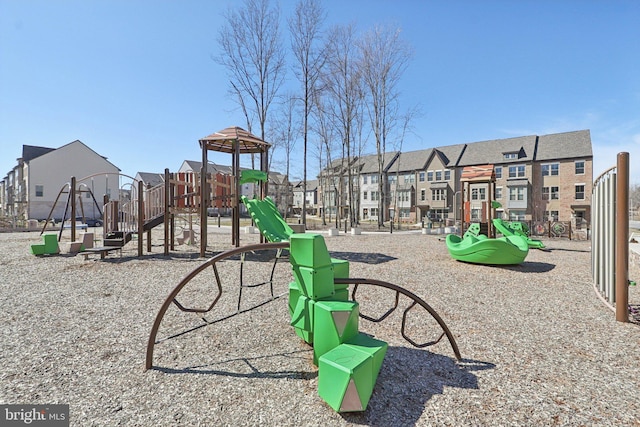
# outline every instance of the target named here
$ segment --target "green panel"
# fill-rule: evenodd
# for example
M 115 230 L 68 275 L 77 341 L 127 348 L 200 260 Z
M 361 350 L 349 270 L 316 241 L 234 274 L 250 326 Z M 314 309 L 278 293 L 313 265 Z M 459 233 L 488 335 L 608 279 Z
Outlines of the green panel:
M 358 333 L 359 307 L 358 302 L 346 301 L 317 301 L 315 305 L 313 316 L 314 348 L 314 363 L 317 364 L 319 357 L 343 343 L 354 337 Z
M 303 330 L 299 328 L 294 328 L 295 333 L 304 341 L 308 344 L 312 345 L 313 343 L 313 333 L 308 331 Z
M 374 338 L 361 332 L 344 344 L 345 345 L 367 354 L 373 359 L 373 382 L 375 383 L 383 362 L 388 346 L 389 345 L 385 342 Z
M 375 385 L 373 373 L 373 358 L 368 354 L 358 350 L 351 346 L 340 345 L 323 355 L 319 361 L 318 384 L 318 393 L 335 411 L 344 412 L 365 411 Z
M 31 245 L 31 253 L 35 255 L 43 255 L 45 252 L 45 245 L 43 244 L 35 244 Z
M 295 327 L 306 331 L 313 332 L 314 312 L 315 301 L 308 298 L 301 294 L 298 298 L 291 316 L 291 325 Z
M 300 234 L 292 234 L 290 237 L 290 260 L 291 264 L 306 267 L 319 268 L 331 265 L 331 259 L 324 240 L 320 234 L 304 233 Z
M 327 266 L 319 268 L 301 267 L 302 266 L 293 265 L 293 272 L 295 280 L 303 294 L 315 300 L 322 298 L 331 297 L 334 293 L 334 280 L 333 269 L 331 266 Z
M 45 253 L 50 254 L 55 254 L 59 252 L 57 237 L 57 234 L 45 234 L 42 236 L 45 247 Z
M 334 268 L 334 278 L 349 278 L 349 262 L 345 260 L 336 259 L 334 258 L 330 258 Z
M 321 301 L 349 301 L 349 291 L 345 284 L 344 286 L 346 287 L 338 288 L 337 286 L 343 286 L 341 285 L 336 285 L 335 293 L 331 296 L 324 298 L 318 299 Z

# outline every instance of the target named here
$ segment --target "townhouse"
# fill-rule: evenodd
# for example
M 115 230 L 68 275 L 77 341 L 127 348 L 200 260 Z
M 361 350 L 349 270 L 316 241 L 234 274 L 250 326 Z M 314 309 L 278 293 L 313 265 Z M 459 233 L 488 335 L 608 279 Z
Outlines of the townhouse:
M 512 220 L 541 221 L 574 221 L 579 226 L 589 221 L 593 175 L 593 158 L 590 130 L 582 130 L 540 136 L 534 135 L 467 143 L 400 153 L 386 153 L 382 176 L 384 181 L 383 194 L 379 194 L 377 156 L 373 155 L 347 161 L 337 160 L 320 173 L 319 198 L 320 209 L 335 211 L 335 200 L 340 200 L 343 205 L 341 213 L 344 218 L 350 206 L 345 183 L 345 164 L 355 172 L 357 185 L 354 192 L 359 220 L 378 220 L 380 214 L 386 222 L 393 214 L 398 221 L 419 223 L 423 222 L 486 221 L 490 215 Z M 467 181 L 462 172 L 481 166 L 490 171 L 488 179 Z M 383 212 L 379 212 L 379 199 L 383 198 Z M 321 193 L 330 193 L 330 198 Z

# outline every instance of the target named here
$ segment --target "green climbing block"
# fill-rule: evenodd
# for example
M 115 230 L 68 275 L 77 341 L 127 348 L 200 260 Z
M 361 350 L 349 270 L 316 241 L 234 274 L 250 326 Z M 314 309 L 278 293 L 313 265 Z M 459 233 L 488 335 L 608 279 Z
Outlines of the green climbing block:
M 301 266 L 293 265 L 293 274 L 297 284 L 304 295 L 315 300 L 332 296 L 334 293 L 334 281 L 333 266 L 328 266 L 317 268 L 303 267 Z
M 317 364 L 319 359 L 322 355 L 354 337 L 358 334 L 359 306 L 357 302 L 349 301 L 316 301 L 314 309 L 313 316 L 314 350 L 314 363 Z
M 45 245 L 43 244 L 35 244 L 31 245 L 31 251 L 30 249 L 31 254 L 36 255 L 41 255 L 45 254 Z
M 55 254 L 59 253 L 59 249 L 58 245 L 57 234 L 44 234 L 42 236 L 45 247 L 45 253 L 50 254 Z
M 318 268 L 331 266 L 331 259 L 324 240 L 322 236 L 318 234 L 304 233 L 299 234 L 292 234 L 290 237 L 290 261 L 292 265 L 296 265 L 304 267 Z
M 343 287 L 339 288 L 337 287 L 339 286 L 344 286 L 343 285 L 336 285 L 335 293 L 332 295 L 328 297 L 318 299 L 321 301 L 349 301 L 349 291 L 347 285 Z
M 389 345 L 385 342 L 374 338 L 369 335 L 360 333 L 346 342 L 345 345 L 367 354 L 372 358 L 373 368 L 373 382 L 375 383 L 382 365 L 388 346 Z
M 331 261 L 334 268 L 334 278 L 349 278 L 349 262 L 345 260 L 336 259 L 331 257 Z
M 319 361 L 318 382 L 318 395 L 336 411 L 341 412 L 365 411 L 375 384 L 373 373 L 373 359 L 370 355 L 351 346 L 340 345 L 321 356 Z
M 308 331 L 313 331 L 314 319 L 314 311 L 315 301 L 303 295 L 298 296 L 298 297 L 291 315 L 291 325 L 297 328 Z

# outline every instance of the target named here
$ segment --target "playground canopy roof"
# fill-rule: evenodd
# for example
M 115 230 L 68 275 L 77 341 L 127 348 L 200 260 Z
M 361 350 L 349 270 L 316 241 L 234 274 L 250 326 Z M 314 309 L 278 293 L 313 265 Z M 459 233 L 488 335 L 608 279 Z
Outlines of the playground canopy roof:
M 243 129 L 237 126 L 235 127 L 229 127 L 205 137 L 199 140 L 200 146 L 209 150 L 230 153 L 235 153 L 235 142 L 239 142 L 239 150 L 241 154 L 250 153 L 262 153 L 268 150 L 271 145 L 258 137 Z

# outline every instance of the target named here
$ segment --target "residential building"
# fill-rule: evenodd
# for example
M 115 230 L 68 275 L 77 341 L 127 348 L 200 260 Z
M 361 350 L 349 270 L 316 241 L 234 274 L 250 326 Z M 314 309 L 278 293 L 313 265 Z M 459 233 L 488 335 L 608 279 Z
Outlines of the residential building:
M 399 220 L 408 222 L 445 221 L 486 221 L 489 215 L 490 201 L 496 201 L 501 205 L 495 211 L 495 216 L 511 220 L 542 221 L 552 220 L 573 221 L 578 226 L 589 222 L 593 174 L 593 159 L 590 130 L 582 130 L 541 136 L 534 135 L 445 146 L 400 153 L 387 153 L 386 158 L 393 160 L 382 169 L 388 196 L 384 198 L 385 221 L 391 208 Z M 377 182 L 380 176 L 373 155 L 352 159 L 348 164 L 358 165 L 360 204 L 359 215 L 361 220 L 377 218 L 378 203 Z M 344 162 L 337 160 L 320 173 L 320 179 L 333 184 L 328 191 L 344 191 L 345 181 L 338 179 L 339 174 L 344 175 Z M 493 170 L 492 179 L 468 182 L 464 189 L 461 180 L 462 172 L 468 167 L 485 166 Z M 338 190 L 341 181 L 343 190 Z M 462 209 L 465 217 L 461 218 Z
M 78 179 L 81 206 L 76 205 L 80 211 L 93 212 L 95 204 L 92 194 L 101 206 L 104 195 L 119 197 L 119 181 L 118 176 L 120 169 L 80 141 L 77 140 L 57 148 L 23 145 L 22 156 L 17 159 L 17 164 L 0 183 L 1 214 L 16 220 L 36 219 L 44 220 L 51 214 L 52 219 L 61 220 L 65 214 L 66 201 L 68 197 L 71 177 Z
M 291 214 L 298 215 L 302 213 L 303 206 L 306 206 L 307 214 L 313 215 L 317 215 L 318 211 L 318 180 L 308 180 L 306 184 L 306 194 L 304 194 L 303 181 L 299 181 L 292 184 L 292 190 L 293 194 L 291 208 Z

